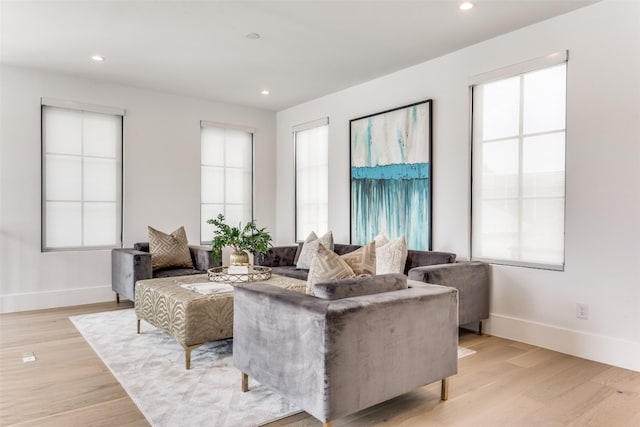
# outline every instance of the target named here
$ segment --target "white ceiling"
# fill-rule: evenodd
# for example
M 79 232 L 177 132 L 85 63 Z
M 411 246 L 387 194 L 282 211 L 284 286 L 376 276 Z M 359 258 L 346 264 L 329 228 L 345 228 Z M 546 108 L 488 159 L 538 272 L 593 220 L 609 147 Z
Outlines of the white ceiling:
M 595 2 L 591 0 L 476 0 L 476 7 L 467 12 L 459 11 L 457 0 L 389 1 L 352 0 L 348 1 L 116 1 L 58 1 L 0 0 L 0 62 L 8 64 L 56 71 L 99 81 L 110 82 L 278 111 L 305 101 L 355 85 Z M 251 32 L 260 33 L 261 39 L 251 41 L 244 36 Z M 95 53 L 107 58 L 102 64 L 89 59 Z M 268 96 L 259 94 L 262 89 L 271 90 Z

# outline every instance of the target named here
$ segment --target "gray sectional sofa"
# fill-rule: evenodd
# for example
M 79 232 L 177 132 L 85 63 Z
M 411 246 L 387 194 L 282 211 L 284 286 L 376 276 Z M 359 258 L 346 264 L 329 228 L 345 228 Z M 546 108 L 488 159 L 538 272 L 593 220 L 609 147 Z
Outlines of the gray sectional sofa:
M 459 290 L 459 325 L 473 324 L 482 334 L 482 321 L 489 317 L 489 301 L 490 269 L 489 264 L 473 261 L 454 262 L 457 254 L 446 252 L 409 250 L 404 270 L 405 275 L 410 279 L 421 282 L 452 287 Z M 296 269 L 296 263 L 302 244 L 287 246 L 278 246 L 271 248 L 264 256 L 255 256 L 254 264 L 272 267 L 272 273 L 303 280 L 307 280 L 308 270 Z M 340 255 L 359 249 L 360 245 L 335 244 L 334 251 Z

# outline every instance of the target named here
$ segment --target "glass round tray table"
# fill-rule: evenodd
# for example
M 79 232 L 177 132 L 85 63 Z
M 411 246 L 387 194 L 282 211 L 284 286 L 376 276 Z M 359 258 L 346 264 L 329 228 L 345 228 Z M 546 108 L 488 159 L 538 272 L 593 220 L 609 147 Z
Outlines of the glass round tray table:
M 271 268 L 262 266 L 251 265 L 247 266 L 215 267 L 208 269 L 208 280 L 216 282 L 227 282 L 236 283 L 262 281 L 270 280 L 271 274 Z

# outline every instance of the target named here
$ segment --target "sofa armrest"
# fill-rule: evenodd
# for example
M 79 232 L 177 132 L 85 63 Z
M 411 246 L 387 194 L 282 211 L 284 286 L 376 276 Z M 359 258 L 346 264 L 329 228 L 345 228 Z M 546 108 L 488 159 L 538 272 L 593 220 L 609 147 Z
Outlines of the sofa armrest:
M 124 248 L 126 249 L 114 249 L 111 251 L 112 269 L 112 290 L 122 297 L 134 302 L 135 294 L 134 288 L 136 281 L 146 279 L 152 278 L 152 272 L 151 253 L 140 251 Z
M 441 286 L 427 286 L 329 301 L 265 284 L 236 285 L 234 297 L 234 365 L 262 384 L 276 391 L 320 420 L 331 420 L 378 403 L 426 384 L 446 378 L 457 372 L 457 290 Z
M 409 279 L 428 283 L 453 287 L 459 290 L 459 321 L 461 325 L 489 318 L 490 265 L 486 263 L 477 261 L 465 261 L 455 263 L 417 267 L 410 270 L 408 274 Z
M 325 341 L 325 314 L 330 301 L 320 299 L 303 293 L 261 283 L 257 283 L 236 285 L 234 290 L 233 355 L 234 366 L 266 386 L 283 393 L 285 397 L 295 394 L 306 401 L 314 399 L 307 388 L 314 390 L 321 385 L 324 373 L 320 372 L 311 372 L 311 360 L 317 357 L 317 352 L 321 352 Z
M 290 266 L 295 265 L 294 261 L 296 252 L 299 246 L 295 245 L 293 246 L 278 246 L 270 248 L 266 254 L 256 254 L 254 257 L 254 264 L 264 266 L 271 267 Z
M 190 245 L 189 248 L 194 268 L 197 270 L 206 271 L 210 268 L 220 264 L 214 261 L 211 248 L 202 246 L 196 246 Z
M 414 250 L 409 250 L 407 256 L 404 273 L 408 275 L 408 271 L 415 267 L 435 265 L 453 263 L 456 258 L 456 254 L 447 252 Z

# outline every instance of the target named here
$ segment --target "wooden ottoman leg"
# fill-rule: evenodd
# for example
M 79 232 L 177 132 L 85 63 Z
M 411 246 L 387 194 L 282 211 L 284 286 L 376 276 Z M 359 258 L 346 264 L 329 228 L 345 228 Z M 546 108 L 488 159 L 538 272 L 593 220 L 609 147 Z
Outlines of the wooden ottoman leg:
M 183 347 L 185 351 L 185 366 L 187 370 L 190 369 L 191 361 L 191 351 L 199 347 L 204 344 L 197 344 L 189 346 L 183 345 Z
M 191 357 L 191 352 L 192 348 L 190 347 L 185 347 L 185 366 L 187 370 L 190 369 Z
M 141 320 L 139 319 L 137 319 L 137 334 L 140 334 Z

